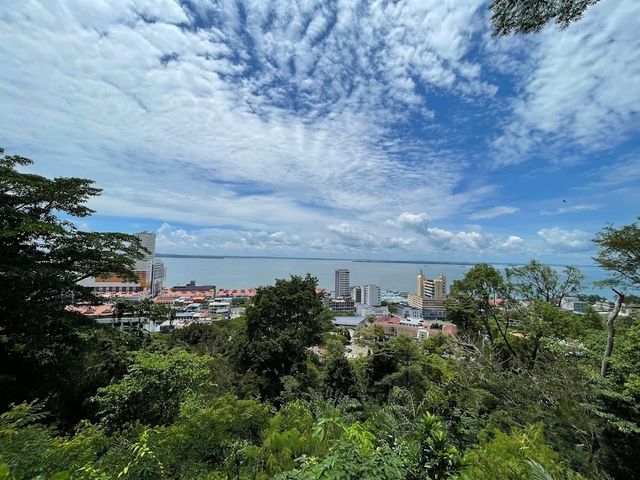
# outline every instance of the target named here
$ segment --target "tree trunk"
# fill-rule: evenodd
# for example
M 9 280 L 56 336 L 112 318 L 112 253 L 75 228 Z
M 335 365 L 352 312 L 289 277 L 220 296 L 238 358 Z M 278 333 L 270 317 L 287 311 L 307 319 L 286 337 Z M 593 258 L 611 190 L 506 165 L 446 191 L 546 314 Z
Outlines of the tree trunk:
M 613 310 L 609 314 L 607 320 L 607 325 L 608 333 L 606 346 L 601 367 L 601 376 L 605 377 L 608 371 L 610 358 L 613 352 L 614 345 L 615 329 L 614 323 L 620 311 L 624 298 L 624 294 L 614 289 L 611 289 L 616 293 L 617 297 Z

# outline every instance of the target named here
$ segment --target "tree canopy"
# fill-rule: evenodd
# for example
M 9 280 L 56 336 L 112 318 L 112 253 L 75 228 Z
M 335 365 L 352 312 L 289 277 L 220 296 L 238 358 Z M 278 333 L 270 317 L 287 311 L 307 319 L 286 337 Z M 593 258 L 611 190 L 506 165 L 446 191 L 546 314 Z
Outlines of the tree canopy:
M 572 23 L 580 20 L 587 8 L 599 2 L 601 0 L 492 0 L 489 9 L 491 13 L 491 22 L 494 35 L 501 36 L 513 34 L 528 34 L 540 31 L 544 26 L 553 21 L 557 24 L 560 29 L 565 29 Z

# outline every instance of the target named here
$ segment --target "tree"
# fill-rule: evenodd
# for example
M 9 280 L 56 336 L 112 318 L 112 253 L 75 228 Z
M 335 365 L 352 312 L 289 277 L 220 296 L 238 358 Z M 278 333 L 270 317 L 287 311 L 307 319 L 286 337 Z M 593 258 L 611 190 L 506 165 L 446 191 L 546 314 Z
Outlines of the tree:
M 500 272 L 490 265 L 486 264 L 477 264 L 469 270 L 463 279 L 453 283 L 450 294 L 446 302 L 449 318 L 462 328 L 470 333 L 474 331 L 483 329 L 490 341 L 494 343 L 494 335 L 491 320 L 492 320 L 505 345 L 514 357 L 515 353 L 507 337 L 507 333 L 509 326 L 509 317 L 505 316 L 504 321 L 500 318 L 500 314 L 508 314 L 506 307 L 502 313 L 498 304 L 508 305 L 509 291 Z
M 110 429 L 114 430 L 134 421 L 139 421 L 151 426 L 169 424 L 176 418 L 182 400 L 191 393 L 207 390 L 211 357 L 191 354 L 179 349 L 174 349 L 165 353 L 137 353 L 134 362 L 129 368 L 127 373 L 121 380 L 99 389 L 93 401 L 97 407 L 101 423 Z
M 325 374 L 322 385 L 323 393 L 325 398 L 333 401 L 336 405 L 344 398 L 358 398 L 357 381 L 353 368 L 346 357 L 341 355 L 329 357 L 325 367 Z
M 258 288 L 252 304 L 247 307 L 244 340 L 238 345 L 238 369 L 255 373 L 261 380 L 261 391 L 264 398 L 275 399 L 282 389 L 281 378 L 290 374 L 293 367 L 304 359 L 307 353 L 307 348 L 321 343 L 323 333 L 331 328 L 331 322 L 319 296 L 316 292 L 317 278 L 307 275 L 306 277 L 292 276 L 290 280 L 277 279 L 275 285 Z
M 640 288 L 640 218 L 635 222 L 617 229 L 609 225 L 596 235 L 593 241 L 599 248 L 594 260 L 603 268 L 613 273 L 612 278 L 599 282 L 603 285 L 617 285 L 629 288 Z M 600 372 L 603 377 L 607 375 L 610 359 L 614 349 L 615 333 L 615 322 L 625 298 L 624 293 L 612 288 L 617 297 L 614 308 L 609 314 L 607 320 L 607 327 L 608 335 Z
M 565 29 L 572 23 L 579 20 L 589 6 L 596 4 L 600 0 L 493 0 L 489 7 L 491 14 L 491 21 L 494 35 L 499 36 L 514 34 L 524 34 L 535 33 L 539 31 L 550 22 L 555 20 L 561 30 Z
M 564 298 L 575 295 L 581 291 L 584 275 L 577 267 L 565 266 L 562 277 L 554 268 L 540 263 L 532 259 L 528 264 L 520 267 L 506 268 L 506 274 L 515 295 L 527 301 L 541 301 L 560 306 Z
M 91 342 L 99 327 L 80 315 L 67 311 L 68 305 L 78 302 L 97 302 L 96 297 L 86 288 L 79 285 L 78 281 L 93 276 L 113 274 L 129 279 L 135 279 L 132 270 L 145 251 L 136 237 L 118 233 L 80 232 L 69 219 L 86 217 L 93 212 L 85 203 L 100 193 L 90 180 L 75 178 L 48 178 L 19 171 L 33 163 L 30 159 L 16 155 L 8 156 L 0 148 L 0 293 L 0 409 L 12 401 L 50 397 L 50 407 L 53 402 L 77 404 L 77 399 L 60 399 L 62 389 L 69 385 L 77 386 L 84 385 L 85 376 L 97 378 L 95 371 L 82 373 L 87 366 L 82 364 L 85 354 L 96 348 Z M 78 374 L 78 378 L 70 378 L 70 371 Z
M 18 156 L 4 156 L 4 150 L 0 148 L 0 273 L 0 284 L 3 294 L 0 300 L 0 325 L 5 332 L 24 329 L 24 322 L 35 322 L 41 327 L 44 319 L 36 316 L 50 317 L 52 312 L 63 312 L 65 307 L 73 302 L 96 300 L 88 289 L 77 283 L 88 277 L 111 274 L 134 280 L 133 269 L 136 261 L 146 252 L 135 236 L 117 233 L 80 232 L 71 221 L 58 218 L 60 214 L 82 219 L 94 212 L 85 205 L 88 200 L 100 194 L 101 190 L 93 186 L 93 181 L 79 178 L 61 178 L 49 179 L 41 176 L 19 172 L 16 168 L 31 165 L 32 160 Z

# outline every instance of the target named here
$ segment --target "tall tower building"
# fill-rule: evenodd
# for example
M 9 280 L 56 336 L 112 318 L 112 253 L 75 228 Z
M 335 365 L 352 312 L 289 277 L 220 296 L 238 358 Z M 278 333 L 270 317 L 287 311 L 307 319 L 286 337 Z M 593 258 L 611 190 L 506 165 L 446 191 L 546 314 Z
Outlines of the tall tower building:
M 335 269 L 335 298 L 350 297 L 350 274 L 348 269 L 341 268 L 343 269 Z
M 379 286 L 371 284 L 367 285 L 363 285 L 361 288 L 362 292 L 362 304 L 373 307 L 377 307 L 381 305 L 381 295 Z
M 416 295 L 419 297 L 437 300 L 444 300 L 446 293 L 446 277 L 443 273 L 433 279 L 426 278 L 421 271 L 417 278 L 417 284 Z

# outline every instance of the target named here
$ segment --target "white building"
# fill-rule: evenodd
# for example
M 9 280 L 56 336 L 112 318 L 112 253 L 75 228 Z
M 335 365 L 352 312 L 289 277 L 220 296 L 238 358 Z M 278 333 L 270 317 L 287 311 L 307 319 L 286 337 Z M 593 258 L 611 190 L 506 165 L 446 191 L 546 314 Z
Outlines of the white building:
M 369 315 L 373 315 L 377 317 L 382 316 L 389 316 L 389 310 L 387 306 L 369 306 L 361 304 L 356 304 L 356 314 L 365 317 Z
M 379 286 L 371 284 L 361 286 L 362 298 L 361 303 L 365 305 L 373 307 L 377 307 L 381 305 L 381 294 Z
M 351 292 L 350 289 L 350 273 L 348 269 L 341 268 L 343 269 L 335 269 L 335 288 L 334 292 L 335 298 L 339 298 L 350 297 Z
M 561 302 L 560 308 L 576 313 L 581 314 L 585 314 L 588 306 L 587 302 L 581 301 L 574 297 L 564 297 Z

